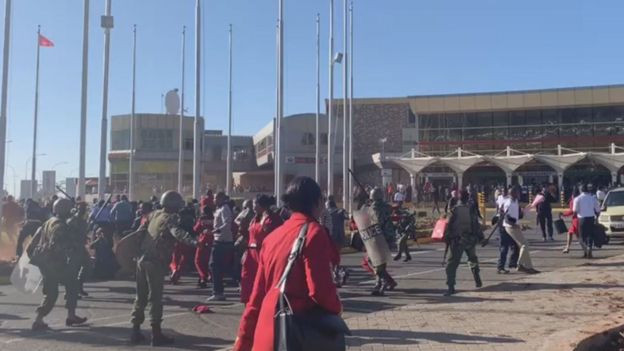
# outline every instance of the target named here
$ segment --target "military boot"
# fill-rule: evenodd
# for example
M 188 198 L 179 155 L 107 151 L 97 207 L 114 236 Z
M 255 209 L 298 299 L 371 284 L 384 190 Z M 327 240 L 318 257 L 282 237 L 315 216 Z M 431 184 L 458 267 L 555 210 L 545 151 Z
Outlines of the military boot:
M 144 343 L 146 340 L 145 336 L 142 333 L 140 329 L 140 325 L 133 325 L 132 332 L 130 338 L 130 344 L 135 345 Z
M 455 291 L 454 285 L 449 285 L 447 290 L 444 294 L 444 296 L 451 296 L 455 294 L 456 294 L 456 289 Z
M 482 281 L 480 275 L 480 271 L 479 267 L 473 267 L 471 269 L 474 279 L 476 288 L 481 288 L 482 286 Z
M 385 286 L 383 279 L 381 277 L 377 277 L 377 282 L 373 289 L 373 290 L 371 293 L 372 296 L 384 296 Z
M 152 325 L 152 336 L 151 345 L 154 346 L 160 346 L 169 345 L 173 343 L 174 339 L 171 337 L 166 336 L 162 333 L 161 326 L 159 325 Z

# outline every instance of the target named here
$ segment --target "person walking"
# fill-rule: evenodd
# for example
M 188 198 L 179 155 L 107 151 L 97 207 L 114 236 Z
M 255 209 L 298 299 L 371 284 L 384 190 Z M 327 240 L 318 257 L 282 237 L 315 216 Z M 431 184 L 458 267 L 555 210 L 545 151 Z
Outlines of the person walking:
M 241 293 L 240 298 L 241 302 L 245 304 L 249 302 L 257 272 L 259 264 L 261 249 L 264 241 L 273 231 L 283 224 L 281 217 L 270 209 L 274 204 L 274 198 L 267 195 L 258 195 L 253 202 L 253 210 L 255 215 L 252 220 L 249 226 L 249 231 L 248 248 L 244 257 L 241 275 Z
M 187 245 L 182 242 L 176 242 L 169 267 L 171 272 L 170 279 L 171 284 L 177 285 L 184 271 L 189 265 L 190 262 L 192 262 L 196 249 L 195 247 Z M 178 212 L 179 222 L 178 224 L 181 229 L 195 237 L 196 233 L 194 230 L 196 219 L 194 204 L 190 201 Z
M 593 255 L 592 251 L 594 242 L 594 229 L 596 218 L 596 216 L 600 214 L 600 205 L 597 199 L 592 195 L 590 186 L 587 184 L 583 184 L 581 188 L 581 195 L 575 198 L 573 204 L 573 210 L 574 214 L 578 219 L 578 226 L 580 235 L 585 245 L 583 257 L 591 259 Z
M 529 274 L 536 274 L 540 272 L 533 267 L 530 255 L 530 250 L 528 245 L 528 241 L 524 236 L 519 222 L 523 217 L 523 212 L 520 206 L 518 198 L 520 191 L 519 187 L 514 187 L 510 190 L 509 197 L 503 201 L 500 211 L 504 229 L 519 247 L 519 255 L 517 271 Z
M 316 220 L 320 216 L 323 206 L 321 189 L 315 181 L 308 177 L 297 177 L 289 184 L 282 199 L 287 207 L 292 211 L 291 217 L 264 240 L 260 256 L 258 269 L 251 296 L 243 314 L 233 351 L 273 351 L 275 343 L 275 315 L 280 293 L 278 286 L 287 265 L 292 247 L 302 229 L 307 229 L 300 259 L 295 260 L 289 275 L 285 289 L 292 310 L 295 315 L 305 314 L 316 309 L 321 309 L 328 313 L 339 315 L 342 311 L 342 305 L 331 276 L 330 267 L 330 253 L 334 246 L 327 232 Z
M 215 197 L 215 204 L 217 208 L 215 215 L 214 230 L 213 228 L 214 242 L 212 248 L 210 266 L 212 274 L 213 288 L 213 295 L 208 298 L 207 301 L 223 301 L 226 299 L 224 294 L 223 277 L 225 272 L 229 270 L 227 259 L 233 257 L 234 244 L 233 240 L 232 225 L 234 219 L 232 211 L 228 203 L 228 198 L 224 192 L 218 192 Z
M 519 256 L 519 249 L 517 244 L 508 234 L 503 225 L 498 225 L 499 239 L 499 258 L 497 264 L 497 274 L 508 274 L 510 271 L 506 269 L 507 259 L 509 251 L 511 251 L 511 255 L 509 259 L 508 269 L 516 269 Z M 504 202 L 508 196 L 508 192 L 506 188 L 501 192 L 499 192 L 496 201 L 497 221 L 501 220 L 500 211 Z
M 460 191 L 459 200 L 456 206 L 451 210 L 448 221 L 445 237 L 449 250 L 450 255 L 447 262 L 446 267 L 447 284 L 448 288 L 444 296 L 450 296 L 456 293 L 455 287 L 456 283 L 456 272 L 461 260 L 463 253 L 466 253 L 471 271 L 477 288 L 482 287 L 482 281 L 480 275 L 480 271 L 476 249 L 477 243 L 483 241 L 484 237 L 479 224 L 477 215 L 473 208 L 469 203 L 469 195 L 467 191 Z
M 241 276 L 242 272 L 242 264 L 248 248 L 249 238 L 249 233 L 250 225 L 255 215 L 254 211 L 253 200 L 247 199 L 243 203 L 241 212 L 235 217 L 234 223 L 238 229 L 234 244 L 234 269 L 237 276 Z M 275 202 L 274 197 L 271 202 Z
M 202 215 L 198 218 L 193 230 L 198 236 L 198 245 L 195 254 L 194 263 L 199 277 L 197 287 L 201 289 L 205 289 L 209 280 L 211 279 L 211 274 L 209 267 L 212 247 L 214 241 L 213 226 L 214 218 L 212 210 L 209 206 L 202 206 L 201 209 Z
M 369 208 L 369 217 L 374 219 L 385 240 L 373 241 L 375 240 L 365 240 L 366 247 L 368 256 L 367 261 L 369 265 L 373 270 L 377 278 L 376 283 L 371 293 L 374 296 L 383 296 L 386 291 L 393 291 L 397 284 L 387 271 L 387 266 L 386 257 L 383 257 L 382 264 L 374 264 L 370 256 L 384 256 L 387 249 L 384 245 L 390 246 L 395 244 L 396 231 L 391 219 L 391 208 L 383 199 L 383 194 L 380 188 L 374 188 L 370 194 L 371 204 Z
M 339 209 L 334 199 L 331 199 L 326 202 L 326 210 L 330 219 L 331 227 L 326 227 L 329 231 L 330 236 L 335 246 L 338 253 L 338 260 L 340 260 L 340 253 L 345 245 L 345 222 L 348 218 L 344 209 Z M 334 280 L 338 287 L 340 287 L 345 284 L 349 274 L 348 273 L 345 267 L 343 267 L 338 263 L 334 268 Z
M 176 242 L 180 241 L 192 246 L 197 246 L 197 242 L 190 234 L 179 227 L 179 217 L 178 213 L 184 205 L 184 201 L 181 195 L 175 191 L 167 191 L 162 196 L 160 204 L 163 208 L 152 213 L 147 224 L 147 233 L 142 243 L 142 249 L 143 255 L 137 260 L 136 281 L 136 296 L 133 308 L 131 322 L 133 327 L 130 339 L 131 344 L 140 344 L 146 340 L 140 329 L 145 319 L 145 307 L 150 303 L 150 315 L 152 331 L 152 337 L 151 342 L 152 346 L 161 346 L 173 343 L 173 338 L 164 335 L 161 328 L 163 308 L 163 301 L 164 277 L 167 272 L 167 266 L 169 262 Z
M 555 197 L 549 192 L 546 186 L 544 186 L 539 194 L 535 198 L 533 202 L 529 207 L 536 210 L 537 217 L 537 221 L 541 229 L 544 242 L 548 241 L 554 241 L 553 235 L 554 231 L 553 228 L 552 203 L 556 201 Z
M 84 324 L 88 319 L 76 316 L 76 310 L 78 297 L 77 270 L 71 268 L 69 262 L 77 262 L 75 255 L 76 242 L 72 229 L 67 222 L 70 217 L 73 204 L 69 199 L 59 198 L 53 205 L 53 216 L 43 224 L 40 233 L 33 238 L 34 245 L 30 245 L 29 255 L 31 259 L 31 263 L 39 267 L 43 278 L 43 300 L 37 310 L 37 314 L 32 326 L 32 331 L 42 331 L 50 328 L 43 320 L 51 312 L 58 298 L 60 284 L 65 285 L 67 317 L 65 323 L 69 327 Z

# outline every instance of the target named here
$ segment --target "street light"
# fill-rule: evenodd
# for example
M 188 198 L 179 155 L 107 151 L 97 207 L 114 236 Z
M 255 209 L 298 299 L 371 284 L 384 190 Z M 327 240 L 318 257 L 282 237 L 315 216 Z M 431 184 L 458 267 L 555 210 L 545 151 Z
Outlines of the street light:
M 50 168 L 53 170 L 55 170 L 56 167 L 60 165 L 64 165 L 69 163 L 65 161 L 64 162 L 60 162 L 55 164 Z

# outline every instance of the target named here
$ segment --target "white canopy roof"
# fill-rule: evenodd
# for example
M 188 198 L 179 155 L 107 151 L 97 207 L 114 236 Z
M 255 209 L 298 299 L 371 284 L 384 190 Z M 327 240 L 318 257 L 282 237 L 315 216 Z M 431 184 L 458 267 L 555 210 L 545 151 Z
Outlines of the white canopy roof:
M 562 173 L 568 168 L 586 157 L 588 153 L 580 152 L 579 153 L 567 154 L 562 155 L 560 154 L 555 155 L 547 154 L 539 154 L 533 155 L 535 159 L 548 165 L 554 169 L 558 173 Z
M 526 155 L 497 156 L 484 156 L 485 159 L 490 162 L 501 168 L 506 174 L 512 173 L 520 167 L 525 164 L 531 161 L 534 157 L 534 155 L 524 154 Z
M 592 153 L 594 152 L 588 154 L 588 157 L 592 160 L 606 167 L 609 171 L 613 173 L 617 173 L 622 166 L 624 166 L 624 153 Z

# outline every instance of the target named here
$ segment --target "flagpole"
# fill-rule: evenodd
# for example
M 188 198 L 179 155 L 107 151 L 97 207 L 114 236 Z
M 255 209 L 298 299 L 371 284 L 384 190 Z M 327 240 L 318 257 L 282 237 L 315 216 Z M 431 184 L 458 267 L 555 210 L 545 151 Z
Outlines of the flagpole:
M 194 132 L 193 171 L 193 197 L 199 200 L 200 192 L 200 140 L 201 142 L 200 127 L 201 101 L 201 21 L 201 7 L 200 0 L 196 0 L 196 41 L 195 45 L 196 53 L 196 58 L 195 67 L 196 71 L 195 88 L 195 104 L 196 111 L 194 121 Z
M 4 184 L 5 167 L 6 157 L 6 137 L 7 115 L 8 93 L 9 64 L 10 54 L 11 22 L 11 0 L 5 0 L 5 14 L 4 37 L 3 55 L 1 96 L 0 101 L 0 184 Z M 2 216 L 2 203 L 0 203 L 0 216 Z
M 278 13 L 278 79 L 277 84 L 278 98 L 277 113 L 276 117 L 277 121 L 277 158 L 276 156 L 277 171 L 276 178 L 277 176 L 275 195 L 278 200 L 281 200 L 281 196 L 283 188 L 283 163 L 284 159 L 283 150 L 283 139 L 282 124 L 284 116 L 284 35 L 284 0 L 279 0 Z
M 343 161 L 342 163 L 343 167 L 342 171 L 343 203 L 343 208 L 347 208 L 350 200 L 349 198 L 348 183 L 348 152 L 349 154 L 348 145 L 348 101 L 349 95 L 348 66 L 350 53 L 349 55 L 348 50 L 349 49 L 348 42 L 349 26 L 348 22 L 349 18 L 348 9 L 348 0 L 343 0 L 343 41 L 344 63 L 342 67 L 343 69 L 343 146 L 342 151 Z
M 178 167 L 178 182 L 177 186 L 179 194 L 183 194 L 184 163 L 184 109 L 185 87 L 185 62 L 186 40 L 186 26 L 183 26 L 182 37 L 182 52 L 181 75 L 182 76 L 181 83 L 181 97 L 179 125 L 179 144 Z
M 89 32 L 89 16 L 90 0 L 84 0 L 83 38 L 82 55 L 82 70 L 81 93 L 80 138 L 78 190 L 78 196 L 84 200 L 85 196 L 85 174 L 86 152 L 86 140 L 87 118 L 88 79 L 88 54 Z
M 128 195 L 130 200 L 133 201 L 134 199 L 135 178 L 134 174 L 135 140 L 136 96 L 136 60 L 137 38 L 137 34 L 136 23 L 133 27 L 133 43 L 132 66 L 132 98 L 131 105 L 130 128 L 130 147 L 129 162 Z
M 37 32 L 37 41 L 36 64 L 35 93 L 34 109 L 33 138 L 32 160 L 31 179 L 31 190 L 30 197 L 34 199 L 36 198 L 36 192 L 37 188 L 35 183 L 36 179 L 36 163 L 37 141 L 38 118 L 39 96 L 39 84 L 40 62 L 40 38 L 41 32 L 39 24 Z
M 107 131 L 108 123 L 107 119 L 108 111 L 109 77 L 110 53 L 110 33 L 113 26 L 113 18 L 111 14 L 111 5 L 112 0 L 106 0 L 105 16 L 103 16 L 101 25 L 104 30 L 105 43 L 104 52 L 103 92 L 102 101 L 101 137 L 100 152 L 100 158 L 98 188 L 98 198 L 103 199 L 105 195 L 107 181 L 106 180 L 106 162 L 107 140 Z
M 320 142 L 321 144 L 320 131 L 320 58 L 320 14 L 317 13 L 316 18 L 316 115 L 315 126 L 316 130 L 315 139 L 315 178 L 316 182 L 320 184 L 321 180 L 321 173 L 320 168 L 321 162 L 320 157 L 321 159 Z
M 233 65 L 233 35 L 232 26 L 230 23 L 229 30 L 229 85 L 228 108 L 228 118 L 229 122 L 227 144 L 226 179 L 226 194 L 230 195 L 232 188 L 232 121 L 232 87 Z
M 329 90 L 328 113 L 328 130 L 327 137 L 328 143 L 327 168 L 328 172 L 327 191 L 327 197 L 333 195 L 333 188 L 334 182 L 333 178 L 334 174 L 333 165 L 333 140 L 332 136 L 333 128 L 332 124 L 334 119 L 333 112 L 334 82 L 334 4 L 334 0 L 330 0 L 329 41 Z
M 351 1 L 350 14 L 350 44 L 349 57 L 350 83 L 349 116 L 349 159 L 348 161 L 350 170 L 353 170 L 354 166 L 353 157 L 353 107 L 354 85 L 354 66 L 353 62 L 354 58 L 354 32 L 353 9 L 353 1 Z M 351 196 L 353 187 L 352 178 L 348 177 L 349 180 L 348 185 L 349 192 L 349 196 Z M 353 201 L 349 201 L 348 206 L 348 210 L 351 214 L 353 209 L 352 210 Z

